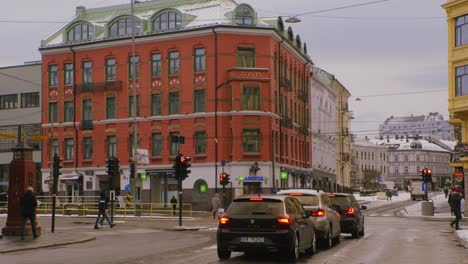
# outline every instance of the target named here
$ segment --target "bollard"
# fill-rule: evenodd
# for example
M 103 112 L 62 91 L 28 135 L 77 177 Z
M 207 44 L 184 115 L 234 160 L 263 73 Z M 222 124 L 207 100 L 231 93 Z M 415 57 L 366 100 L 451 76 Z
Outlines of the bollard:
M 432 200 L 428 201 L 423 201 L 421 204 L 421 211 L 423 216 L 434 216 L 434 204 Z

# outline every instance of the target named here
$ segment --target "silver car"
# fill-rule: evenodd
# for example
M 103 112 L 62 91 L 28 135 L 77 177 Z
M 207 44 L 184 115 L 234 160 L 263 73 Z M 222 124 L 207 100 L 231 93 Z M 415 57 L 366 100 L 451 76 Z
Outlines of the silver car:
M 276 193 L 280 195 L 287 195 L 296 197 L 306 210 L 311 211 L 311 218 L 315 225 L 316 235 L 321 245 L 327 248 L 331 248 L 334 244 L 339 242 L 341 230 L 340 225 L 340 214 L 332 208 L 332 205 L 326 193 L 321 191 L 306 189 L 290 189 L 286 190 L 281 190 Z

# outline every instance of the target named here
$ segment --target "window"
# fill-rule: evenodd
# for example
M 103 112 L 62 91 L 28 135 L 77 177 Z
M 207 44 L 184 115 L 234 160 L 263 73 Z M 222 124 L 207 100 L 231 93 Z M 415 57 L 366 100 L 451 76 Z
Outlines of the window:
M 22 93 L 21 96 L 21 108 L 28 108 L 35 107 L 39 107 L 40 105 L 39 100 L 40 102 L 39 93 L 40 92 L 34 92 L 30 93 Z
M 116 97 L 107 97 L 106 100 L 106 119 L 115 119 L 116 117 Z
M 161 156 L 162 154 L 162 134 L 160 133 L 153 133 L 152 136 L 152 156 Z
M 205 112 L 206 110 L 206 104 L 205 93 L 205 89 L 198 89 L 194 91 L 194 112 Z
M 240 67 L 251 68 L 255 68 L 255 49 L 253 48 L 239 47 L 237 53 L 237 66 Z
M 170 52 L 169 55 L 169 74 L 171 75 L 178 74 L 179 72 L 179 52 L 175 51 L 176 52 Z
M 68 102 L 64 102 L 64 122 L 72 122 L 74 118 L 74 109 L 73 102 L 71 101 L 66 101 Z
M 156 94 L 152 94 L 152 101 L 151 110 L 152 116 L 162 115 L 162 110 L 161 95 L 160 93 Z
M 398 155 L 394 155 L 394 161 L 397 162 L 398 162 Z
M 57 86 L 58 84 L 58 66 L 56 65 L 49 65 L 49 86 Z
M 171 139 L 174 137 L 179 137 L 179 133 L 177 132 L 171 132 L 169 136 L 170 146 L 170 155 L 173 156 L 178 154 L 178 149 L 179 143 L 175 142 L 174 143 Z
M 54 103 L 49 103 L 49 119 L 51 123 L 57 123 L 58 121 L 58 113 L 57 102 L 52 102 Z
M 243 129 L 242 137 L 243 147 L 243 151 L 246 152 L 260 152 L 260 134 L 259 129 Z
M 120 36 L 132 34 L 132 26 L 134 20 L 134 24 L 133 29 L 134 34 L 139 34 L 141 31 L 141 25 L 137 18 L 133 20 L 130 16 L 126 18 L 123 18 L 119 20 L 112 24 L 109 30 L 109 36 L 114 37 L 116 36 Z
M 167 12 L 165 12 L 159 15 L 154 21 L 153 27 L 155 31 L 160 31 L 178 29 L 182 27 L 182 16 L 178 13 L 171 11 Z
M 117 148 L 116 136 L 107 136 L 106 145 L 107 143 L 107 158 L 112 157 L 112 156 L 116 157 L 116 151 L 117 153 L 116 146 Z
M 116 60 L 113 58 L 108 58 L 110 59 L 106 59 L 106 80 L 109 81 L 116 80 Z
M 198 154 L 205 154 L 206 152 L 206 132 L 204 131 L 196 131 L 195 134 L 195 153 Z
M 74 76 L 73 65 L 74 64 L 68 63 L 64 65 L 64 84 L 67 85 L 72 85 L 74 82 Z
M 468 16 L 466 15 L 455 18 L 455 23 L 456 21 L 455 28 L 455 45 L 458 46 L 464 45 L 468 43 Z
M 258 87 L 250 87 L 246 86 L 248 87 L 243 87 L 242 102 L 242 110 L 260 110 L 260 88 Z
M 135 77 L 135 79 L 139 79 L 140 75 L 140 71 L 139 56 L 134 56 L 136 57 L 130 56 L 129 61 L 129 77 L 132 81 Z M 136 74 L 133 73 L 135 72 Z
M 92 159 L 93 149 L 93 142 L 91 137 L 84 137 L 83 140 L 83 159 L 86 160 L 90 160 Z
M 74 144 L 73 139 L 65 139 L 65 156 L 64 160 L 73 160 L 74 152 Z
M 408 156 L 406 154 L 404 157 L 405 162 L 408 162 Z
M 236 23 L 236 24 L 241 25 L 253 25 L 253 16 L 251 11 L 249 8 L 242 6 L 241 7 L 237 9 L 235 17 Z
M 161 75 L 162 66 L 161 61 L 161 55 L 159 54 L 153 54 L 152 57 L 152 77 L 160 77 Z
M 82 120 L 93 120 L 92 104 L 92 100 L 90 99 L 86 99 L 82 101 L 83 112 L 82 113 Z
M 169 114 L 178 114 L 179 112 L 179 92 L 170 92 L 169 95 Z
M 94 37 L 94 33 L 93 26 L 92 28 L 89 24 L 81 23 L 80 23 L 71 28 L 67 33 L 69 43 L 70 42 L 84 40 L 89 40 L 93 38 Z
M 408 173 L 408 168 L 409 167 L 405 166 L 405 173 Z
M 136 96 L 136 106 L 134 106 L 134 96 L 132 95 L 133 96 L 129 96 L 129 117 L 139 116 L 139 95 Z M 134 111 L 134 107 L 136 107 L 136 114 Z
M 92 83 L 92 62 L 88 61 L 83 63 L 83 84 L 87 84 Z
M 456 92 L 455 90 L 456 96 L 459 96 L 468 95 L 468 64 L 464 66 L 456 67 L 455 69 L 456 75 L 455 82 L 456 80 L 455 86 Z
M 204 72 L 205 70 L 205 49 L 203 48 L 196 48 L 195 51 L 194 64 L 194 68 L 195 72 Z

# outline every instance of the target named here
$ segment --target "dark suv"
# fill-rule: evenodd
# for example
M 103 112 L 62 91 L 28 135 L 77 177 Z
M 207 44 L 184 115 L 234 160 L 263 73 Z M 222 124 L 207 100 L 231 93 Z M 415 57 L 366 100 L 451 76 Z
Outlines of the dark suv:
M 251 253 L 261 251 L 280 253 L 285 256 L 290 260 L 294 261 L 299 258 L 300 253 L 308 251 L 312 254 L 316 249 L 316 242 L 313 221 L 307 216 L 311 213 L 306 211 L 295 197 L 285 196 L 267 195 L 265 196 L 247 196 L 234 199 L 224 214 L 219 217 L 219 224 L 217 232 L 217 251 L 219 259 L 229 259 L 232 251 Z
M 334 209 L 341 215 L 341 219 L 340 224 L 342 233 L 351 233 L 353 238 L 357 238 L 364 235 L 364 216 L 361 211 L 368 208 L 365 206 L 360 206 L 352 194 L 346 193 L 329 193 L 328 196 L 331 202 Z

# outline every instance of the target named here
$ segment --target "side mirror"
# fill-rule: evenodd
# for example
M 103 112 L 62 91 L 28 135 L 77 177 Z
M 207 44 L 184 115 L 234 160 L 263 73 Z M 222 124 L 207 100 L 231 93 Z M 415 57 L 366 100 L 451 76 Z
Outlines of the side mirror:
M 366 210 L 367 208 L 367 206 L 360 206 L 361 211 L 362 210 Z

